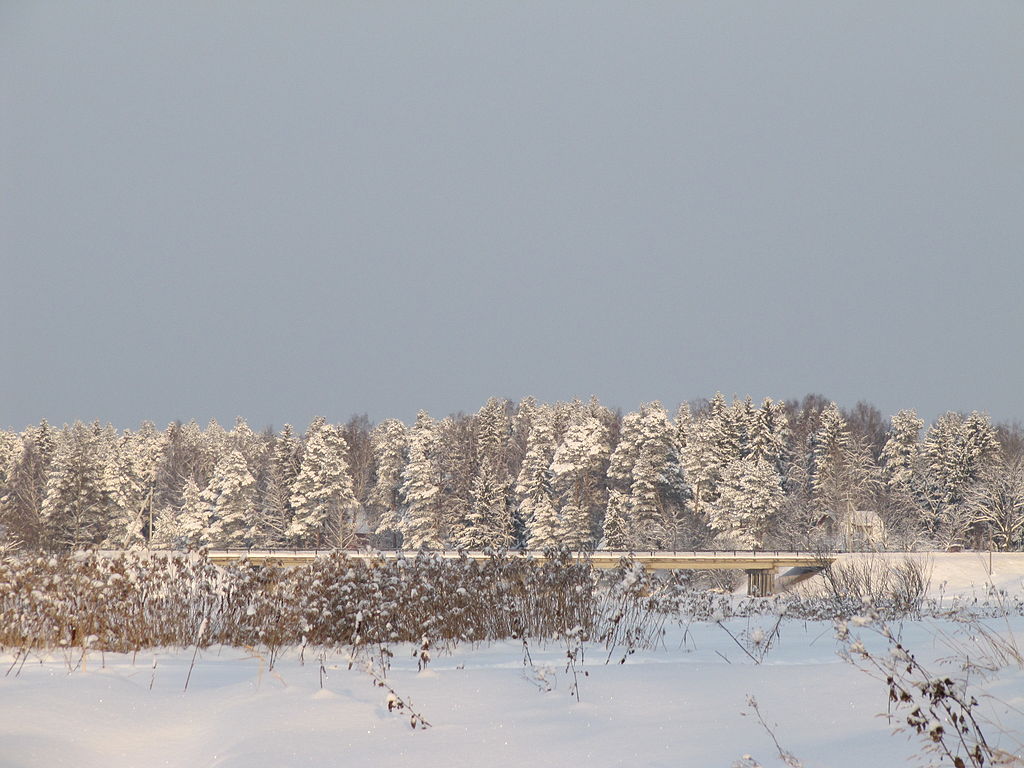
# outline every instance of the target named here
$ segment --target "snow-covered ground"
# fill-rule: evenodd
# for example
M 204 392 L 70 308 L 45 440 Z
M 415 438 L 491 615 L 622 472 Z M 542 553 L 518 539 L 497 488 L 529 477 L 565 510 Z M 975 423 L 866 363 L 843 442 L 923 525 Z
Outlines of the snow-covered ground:
M 854 553 L 837 555 L 837 562 L 841 564 L 848 562 L 880 561 L 897 562 L 908 559 L 918 562 L 930 576 L 929 597 L 937 598 L 955 595 L 964 596 L 983 596 L 992 588 L 1024 597 L 1024 552 L 961 552 L 957 553 L 937 552 L 918 553 L 880 553 L 874 554 Z
M 412 730 L 407 713 L 388 711 L 388 692 L 339 651 L 326 656 L 324 673 L 314 650 L 288 652 L 269 673 L 265 659 L 243 649 L 213 648 L 199 653 L 185 692 L 193 650 L 157 650 L 128 656 L 90 652 L 80 661 L 80 652 L 33 659 L 2 677 L 15 657 L 9 652 L 0 674 L 0 767 L 73 765 L 77 768 L 155 766 L 320 766 L 375 765 L 458 766 L 568 765 L 613 766 L 729 766 L 749 753 L 767 766 L 782 765 L 771 738 L 746 702 L 751 695 L 781 744 L 810 767 L 897 766 L 921 751 L 919 737 L 892 733 L 894 723 L 887 721 L 888 687 L 838 656 L 833 623 L 783 620 L 780 635 L 758 664 L 739 645 L 759 657 L 762 651 L 747 641 L 762 632 L 768 637 L 776 620 L 770 616 L 671 627 L 661 648 L 634 653 L 620 665 L 621 650 L 606 664 L 607 651 L 588 644 L 577 670 L 579 701 L 575 697 L 564 644 L 530 645 L 527 663 L 521 642 L 433 650 L 431 663 L 420 672 L 410 646 L 399 646 L 386 681 L 432 728 Z M 955 645 L 982 661 L 985 649 L 968 627 L 950 618 L 896 624 L 905 643 L 931 671 L 960 675 Z M 977 671 L 969 675 L 988 717 L 998 723 L 986 732 L 1004 748 L 1018 750 L 1013 736 L 1024 734 L 1024 670 L 1009 664 L 984 679 Z M 984 590 L 972 570 L 947 569 L 942 555 L 933 557 L 933 583 L 946 580 L 945 596 L 956 588 Z M 992 630 L 1024 640 L 1024 618 L 986 620 Z M 995 569 L 999 586 L 1020 592 L 1021 578 L 1007 563 Z M 885 654 L 886 642 L 867 631 L 868 647 Z

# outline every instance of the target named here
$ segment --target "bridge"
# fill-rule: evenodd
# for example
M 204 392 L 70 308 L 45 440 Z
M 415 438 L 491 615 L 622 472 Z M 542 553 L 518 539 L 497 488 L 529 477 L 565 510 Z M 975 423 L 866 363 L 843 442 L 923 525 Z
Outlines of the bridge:
M 755 597 L 774 594 L 779 569 L 790 569 L 786 575 L 791 583 L 814 575 L 830 565 L 836 558 L 813 552 L 743 550 L 678 552 L 674 551 L 634 552 L 599 550 L 574 554 L 573 559 L 599 569 L 610 569 L 619 566 L 623 557 L 629 557 L 648 570 L 743 570 L 747 575 L 747 592 Z M 207 553 L 209 561 L 223 565 L 244 560 L 250 563 L 295 567 L 303 566 L 337 551 L 349 558 L 369 561 L 416 557 L 417 551 L 323 550 L 212 550 Z M 464 552 L 441 550 L 429 553 L 456 560 L 464 555 L 472 560 L 486 561 L 492 556 L 478 551 Z M 547 561 L 542 551 L 521 550 L 509 553 L 513 557 L 521 557 L 541 564 Z

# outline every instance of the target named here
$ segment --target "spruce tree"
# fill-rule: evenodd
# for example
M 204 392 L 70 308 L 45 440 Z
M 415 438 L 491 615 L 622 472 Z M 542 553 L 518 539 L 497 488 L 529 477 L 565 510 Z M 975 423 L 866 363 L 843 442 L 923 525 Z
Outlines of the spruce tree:
M 635 528 L 630 516 L 630 510 L 629 497 L 620 491 L 612 489 L 609 493 L 607 509 L 603 523 L 603 532 L 600 547 L 606 549 L 632 551 L 636 549 L 633 536 Z
M 401 510 L 402 504 L 401 493 L 402 473 L 408 460 L 408 430 L 402 422 L 395 419 L 387 419 L 373 429 L 370 436 L 376 470 L 373 484 L 369 496 L 370 508 L 374 511 L 376 519 L 375 532 L 379 535 L 397 536 L 401 527 Z
M 929 429 L 924 441 L 922 456 L 925 467 L 922 496 L 928 513 L 923 521 L 925 528 L 941 547 L 960 546 L 966 543 L 972 517 L 965 506 L 972 487 L 983 475 L 997 457 L 999 448 L 996 433 L 987 416 L 974 412 L 965 419 L 959 414 L 950 412 L 938 418 Z
M 109 520 L 107 516 L 102 474 L 103 461 L 100 436 L 89 426 L 76 422 L 73 426 L 64 428 L 54 439 L 53 457 L 47 476 L 41 513 L 46 539 L 50 547 L 60 549 L 72 549 L 100 545 L 106 538 Z
M 777 474 L 783 479 L 787 476 L 789 457 L 788 443 L 790 438 L 788 420 L 784 403 L 776 403 L 766 397 L 755 413 L 751 429 L 750 452 L 751 458 L 764 460 L 774 467 Z
M 836 521 L 845 512 L 851 501 L 845 470 L 849 459 L 849 451 L 851 443 L 848 427 L 837 405 L 833 401 L 821 414 L 818 428 L 813 437 L 811 447 L 811 458 L 813 470 L 811 485 L 813 490 L 813 496 L 822 512 Z
M 466 524 L 457 532 L 455 543 L 460 549 L 477 550 L 486 548 L 501 549 L 511 547 L 514 541 L 514 533 L 513 522 L 508 505 L 507 485 L 504 479 L 504 468 L 499 468 L 490 457 L 486 456 L 474 480 L 472 491 L 472 503 Z
M 526 531 L 526 544 L 532 549 L 544 549 L 559 546 L 563 540 L 565 532 L 555 504 L 552 483 L 551 465 L 555 451 L 555 442 L 552 425 L 553 415 L 549 407 L 541 407 L 534 413 L 525 456 L 523 460 L 515 490 L 520 517 L 524 523 Z
M 210 544 L 215 547 L 231 548 L 250 547 L 257 536 L 256 521 L 256 482 L 239 450 L 231 449 L 216 464 L 212 479 L 200 496 L 210 517 L 210 523 L 207 535 Z
M 609 506 L 606 514 L 616 514 L 633 527 L 626 537 L 642 549 L 675 548 L 680 540 L 679 528 L 689 493 L 678 448 L 678 432 L 660 403 L 643 404 L 639 412 L 628 414 L 623 420 L 620 440 L 609 462 L 608 479 L 612 490 L 617 492 L 614 501 L 616 505 L 626 504 L 628 515 Z M 609 505 L 613 503 L 613 496 L 609 493 Z
M 126 431 L 119 440 L 115 439 L 112 428 L 104 431 L 104 440 L 109 446 L 105 452 L 104 487 L 108 502 L 108 514 L 111 518 L 107 544 L 115 548 L 136 546 L 148 543 L 154 524 L 158 477 L 167 437 L 150 422 L 144 422 L 138 432 Z
M 409 433 L 409 460 L 402 473 L 401 494 L 404 506 L 400 523 L 404 547 L 408 549 L 444 549 L 447 534 L 444 523 L 444 514 L 441 505 L 438 471 L 433 455 L 436 437 L 436 422 L 424 411 L 420 411 L 415 424 Z
M 47 476 L 52 457 L 52 446 L 44 446 L 39 439 L 38 427 L 29 427 L 17 436 L 7 467 L 4 487 L 0 491 L 0 521 L 9 540 L 18 543 L 28 549 L 42 548 L 46 543 L 42 512 Z
M 507 462 L 509 443 L 512 432 L 512 425 L 508 412 L 508 402 L 497 398 L 490 398 L 485 405 L 478 413 L 475 420 L 475 437 L 479 461 L 490 460 L 493 465 L 493 471 L 507 478 Z
M 719 498 L 710 507 L 710 521 L 712 528 L 720 533 L 727 542 L 738 548 L 749 549 L 762 549 L 772 520 L 777 515 L 781 507 L 783 493 L 779 478 L 773 466 L 763 459 L 744 458 L 731 462 L 722 473 Z
M 294 515 L 285 536 L 297 546 L 321 548 L 351 545 L 354 540 L 354 523 L 357 504 L 346 458 L 347 445 L 339 429 L 318 419 L 310 427 L 299 473 L 292 487 L 291 505 Z
M 290 424 L 285 424 L 281 432 L 274 440 L 271 448 L 263 517 L 263 527 L 267 542 L 271 545 L 283 545 L 288 542 L 287 531 L 292 522 L 293 512 L 291 502 L 292 488 L 300 472 L 300 445 Z
M 694 512 L 698 515 L 706 514 L 706 505 L 715 501 L 719 495 L 717 485 L 724 469 L 731 461 L 741 457 L 745 412 L 737 409 L 730 409 L 721 393 L 716 393 L 709 404 L 708 413 L 697 419 L 690 432 L 682 458 L 686 476 L 692 489 Z
M 161 541 L 167 541 L 171 547 L 193 550 L 210 545 L 211 524 L 213 517 L 213 508 L 203 497 L 202 491 L 193 478 L 188 478 L 183 486 L 181 507 L 176 510 L 169 507 L 162 522 L 167 526 L 167 530 L 161 533 Z
M 920 450 L 920 432 L 924 423 L 913 410 L 902 410 L 892 416 L 890 429 L 881 453 L 881 462 L 884 480 L 890 489 L 909 487 L 913 481 L 915 464 Z
M 569 427 L 554 456 L 551 467 L 553 485 L 559 501 L 564 531 L 562 544 L 572 550 L 582 550 L 592 548 L 594 541 L 593 520 L 606 504 L 604 479 L 610 455 L 607 427 L 597 416 L 586 415 Z

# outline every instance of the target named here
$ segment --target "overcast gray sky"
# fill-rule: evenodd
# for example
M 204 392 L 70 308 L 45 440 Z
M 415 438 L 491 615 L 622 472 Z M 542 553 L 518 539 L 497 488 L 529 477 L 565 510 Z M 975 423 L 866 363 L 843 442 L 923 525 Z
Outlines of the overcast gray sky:
M 945 410 L 987 410 L 996 419 L 1024 418 L 1024 251 L 1024 2 L 762 2 L 597 2 L 593 0 L 454 2 L 6 2 L 0 5 L 0 245 L 2 305 L 0 425 L 99 419 L 117 425 L 244 416 L 256 427 L 365 412 L 375 419 L 476 410 L 489 395 L 555 400 L 591 395 L 628 410 L 655 398 L 669 405 L 715 392 L 786 398 L 819 391 L 847 406 L 866 398 L 887 413 L 914 406 L 928 419 Z

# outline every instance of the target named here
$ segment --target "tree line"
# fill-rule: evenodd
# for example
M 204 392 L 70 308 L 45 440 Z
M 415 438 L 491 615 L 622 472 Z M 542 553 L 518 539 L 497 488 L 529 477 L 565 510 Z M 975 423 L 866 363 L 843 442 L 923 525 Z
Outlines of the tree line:
M 847 411 L 817 394 L 786 401 L 716 396 L 684 404 L 672 415 L 656 401 L 624 415 L 593 400 L 550 404 L 492 398 L 477 412 L 437 419 L 422 411 L 411 426 L 393 418 L 374 425 L 363 415 L 337 425 L 317 417 L 301 435 L 290 426 L 256 432 L 241 418 L 228 430 L 218 424 L 174 423 L 161 430 L 146 421 L 135 431 L 79 422 L 56 429 L 45 421 L 18 432 L 0 430 L 0 548 L 55 551 L 83 548 L 340 547 L 593 549 L 820 548 L 1021 548 L 1024 543 L 1024 431 L 1016 424 L 994 425 L 985 413 L 946 413 L 927 427 L 912 409 L 887 418 L 863 401 Z

